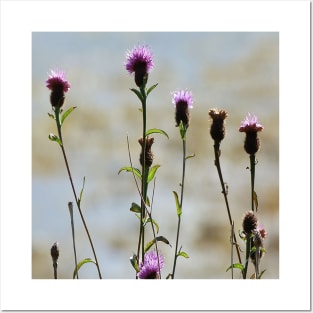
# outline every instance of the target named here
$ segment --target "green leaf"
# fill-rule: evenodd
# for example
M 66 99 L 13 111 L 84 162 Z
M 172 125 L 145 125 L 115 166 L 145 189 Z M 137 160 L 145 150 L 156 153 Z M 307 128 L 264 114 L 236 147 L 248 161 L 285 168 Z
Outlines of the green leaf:
M 129 89 L 134 92 L 140 100 L 142 102 L 143 102 L 143 98 L 141 92 L 138 90 L 134 88 Z
M 150 87 L 147 91 L 147 97 L 151 91 L 158 85 L 158 83 Z
M 182 213 L 182 211 L 179 201 L 178 196 L 176 192 L 177 191 L 173 191 L 173 193 L 175 198 L 176 206 L 177 214 L 179 217 Z
M 130 261 L 133 267 L 137 273 L 140 271 L 137 260 L 137 258 L 136 254 L 132 254 L 134 255 L 131 257 L 130 256 Z
M 235 263 L 233 264 L 227 268 L 226 273 L 229 269 L 233 268 L 237 268 L 241 270 L 242 272 L 244 270 L 244 266 L 240 263 Z
M 61 120 L 61 124 L 63 124 L 64 121 L 67 117 L 73 110 L 77 108 L 78 107 L 75 106 L 71 107 L 66 111 L 62 114 Z
M 56 142 L 61 146 L 62 146 L 62 143 L 58 136 L 54 135 L 55 134 L 50 133 L 48 137 L 51 141 L 55 141 Z
M 195 157 L 195 154 L 193 154 L 188 156 L 185 158 L 185 160 Z
M 156 241 L 161 241 L 171 246 L 168 240 L 163 236 L 160 236 L 156 237 L 146 245 L 144 253 L 145 252 L 147 252 L 153 245 L 153 243 L 154 245 Z
M 154 177 L 157 170 L 160 166 L 161 165 L 154 165 L 154 166 L 150 168 L 148 175 L 147 182 L 148 183 L 152 180 L 153 180 Z
M 185 258 L 189 258 L 188 254 L 185 252 L 182 251 L 178 253 L 177 252 L 177 256 L 183 256 Z
M 148 218 L 145 223 L 146 224 L 150 222 L 152 222 L 156 227 L 156 231 L 158 234 L 159 230 L 159 227 L 157 223 L 153 218 L 151 221 L 151 218 Z
M 85 184 L 85 176 L 83 179 L 83 184 L 80 194 L 78 201 L 78 205 L 80 206 L 81 201 L 82 197 Z
M 54 114 L 48 113 L 48 115 L 50 118 L 55 120 L 55 118 Z
M 131 206 L 130 211 L 137 213 L 140 213 L 141 211 L 141 207 L 137 204 L 133 202 Z
M 89 258 L 87 258 L 83 260 L 78 263 L 76 268 L 74 270 L 73 275 L 73 279 L 75 279 L 75 275 L 76 277 L 78 271 L 84 264 L 89 263 L 94 263 L 96 266 L 96 262 L 93 260 Z
M 163 135 L 167 137 L 169 140 L 169 138 L 168 134 L 164 131 L 160 129 L 155 128 L 151 128 L 153 129 L 148 129 L 150 130 L 146 131 L 146 136 L 150 135 L 154 133 L 158 133 Z
M 118 174 L 119 174 L 123 171 L 132 172 L 140 179 L 141 179 L 141 173 L 139 169 L 130 167 L 131 166 L 125 166 L 127 167 L 123 167 L 119 170 Z

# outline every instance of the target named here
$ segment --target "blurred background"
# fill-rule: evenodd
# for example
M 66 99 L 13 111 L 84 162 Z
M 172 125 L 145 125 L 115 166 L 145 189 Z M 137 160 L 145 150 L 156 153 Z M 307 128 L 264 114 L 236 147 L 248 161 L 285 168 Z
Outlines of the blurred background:
M 165 258 L 164 279 L 172 270 L 177 224 L 177 218 L 173 190 L 179 193 L 182 170 L 182 146 L 179 131 L 175 126 L 174 111 L 170 93 L 179 88 L 191 90 L 194 96 L 194 107 L 191 112 L 191 122 L 187 135 L 187 154 L 195 153 L 195 157 L 187 160 L 180 242 L 183 251 L 189 253 L 190 259 L 178 258 L 175 278 L 216 279 L 230 279 L 231 273 L 225 271 L 230 264 L 230 226 L 218 176 L 214 163 L 213 142 L 209 133 L 208 109 L 215 108 L 227 110 L 229 115 L 226 121 L 226 136 L 221 145 L 221 163 L 224 179 L 228 186 L 228 196 L 238 242 L 244 250 L 244 243 L 238 236 L 244 213 L 250 209 L 250 186 L 249 157 L 243 148 L 245 134 L 237 131 L 247 112 L 256 113 L 264 129 L 260 134 L 261 148 L 257 155 L 255 190 L 258 196 L 258 219 L 269 234 L 263 243 L 267 252 L 261 262 L 261 270 L 266 269 L 263 279 L 279 279 L 279 34 L 275 32 L 231 32 L 227 33 L 191 32 L 123 32 L 68 33 L 34 32 L 32 36 L 32 256 L 32 277 L 36 279 L 54 278 L 50 248 L 55 241 L 59 241 L 60 253 L 58 269 L 59 278 L 71 279 L 74 267 L 74 260 L 69 213 L 67 203 L 74 200 L 61 151 L 58 145 L 47 138 L 49 133 L 57 133 L 55 122 L 47 116 L 51 109 L 49 99 L 50 92 L 44 85 L 51 68 L 63 69 L 72 87 L 66 95 L 65 110 L 71 106 L 78 106 L 63 125 L 63 137 L 76 189 L 79 193 L 86 176 L 82 207 L 95 247 L 103 278 L 135 278 L 135 273 L 128 259 L 136 251 L 139 226 L 138 219 L 129 210 L 131 203 L 140 201 L 132 175 L 125 172 L 118 174 L 120 167 L 128 166 L 127 133 L 134 167 L 139 167 L 140 146 L 138 140 L 142 131 L 142 119 L 139 100 L 129 89 L 135 87 L 134 78 L 124 69 L 125 52 L 138 44 L 147 44 L 153 52 L 155 66 L 149 77 L 148 86 L 158 83 L 157 88 L 148 96 L 147 113 L 147 128 L 161 128 L 170 136 L 155 135 L 153 148 L 154 164 L 162 165 L 157 172 L 153 203 L 153 215 L 160 227 L 159 233 L 170 241 L 172 248 L 160 242 L 159 247 Z M 77 211 L 74 214 L 78 260 L 93 256 L 86 234 Z M 92 263 L 83 265 L 79 273 L 80 278 L 98 278 L 96 267 Z M 152 198 L 152 183 L 148 193 Z M 234 277 L 241 278 L 238 269 Z

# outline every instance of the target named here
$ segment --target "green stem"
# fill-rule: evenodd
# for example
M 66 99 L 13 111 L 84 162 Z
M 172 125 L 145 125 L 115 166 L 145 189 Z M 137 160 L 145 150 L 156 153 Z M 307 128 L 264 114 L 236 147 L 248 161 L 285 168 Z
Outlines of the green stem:
M 60 114 L 60 109 L 59 107 L 55 107 L 55 115 L 58 132 L 59 138 L 61 142 L 61 148 L 67 171 L 72 189 L 74 196 L 78 209 L 80 215 L 86 232 L 92 249 L 96 264 L 96 265 L 98 272 L 99 278 L 102 279 L 102 278 L 99 265 L 95 251 L 91 237 L 86 223 L 82 212 L 80 206 L 72 178 L 67 158 L 65 151 L 64 144 L 62 137 L 61 127 Z
M 252 154 L 250 156 L 250 164 L 251 180 L 251 206 L 253 213 L 254 211 L 254 189 L 255 173 L 255 156 L 256 155 Z
M 246 238 L 246 254 L 245 265 L 243 273 L 243 278 L 246 279 L 246 277 L 248 269 L 249 260 L 251 247 L 251 235 L 247 235 Z
M 215 165 L 217 169 L 218 174 L 220 181 L 225 202 L 228 216 L 230 225 L 232 228 L 233 222 L 228 201 L 227 192 L 225 187 L 225 183 L 223 179 L 220 163 L 219 159 L 220 155 L 220 144 L 217 142 L 215 142 L 214 145 L 215 161 Z M 233 237 L 233 238 L 236 249 L 239 262 L 240 264 L 241 262 L 241 258 L 239 249 L 239 245 L 237 244 L 237 240 L 234 232 Z
M 71 223 L 72 233 L 73 249 L 74 251 L 75 267 L 77 269 L 77 273 L 76 276 L 78 280 L 79 278 L 78 274 L 77 259 L 76 249 L 75 238 L 74 221 L 73 210 L 73 206 L 72 202 L 68 202 L 68 206 L 70 214 Z
M 185 125 L 182 125 L 183 132 L 182 130 L 181 135 L 183 146 L 183 162 L 182 179 L 181 188 L 180 207 L 182 211 L 183 200 L 184 190 L 185 173 L 186 155 L 186 134 L 187 128 L 186 130 Z M 181 214 L 178 215 L 177 233 L 176 238 L 175 251 L 173 268 L 172 275 L 172 279 L 174 279 L 175 275 L 176 266 L 178 255 L 177 255 L 179 239 L 180 230 L 181 220 Z

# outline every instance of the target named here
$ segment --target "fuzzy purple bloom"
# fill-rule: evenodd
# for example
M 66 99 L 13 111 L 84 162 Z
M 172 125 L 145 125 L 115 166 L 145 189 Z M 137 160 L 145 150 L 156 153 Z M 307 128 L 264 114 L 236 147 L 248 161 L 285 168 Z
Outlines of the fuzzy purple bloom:
M 139 279 L 160 279 L 160 275 L 159 266 L 161 270 L 164 266 L 164 259 L 163 255 L 161 255 L 159 251 L 158 255 L 159 257 L 159 261 L 158 263 L 158 259 L 156 251 L 151 251 L 144 254 L 144 263 L 143 265 L 140 261 L 139 268 L 140 270 L 137 275 Z
M 175 116 L 176 126 L 180 126 L 181 121 L 186 128 L 186 130 L 189 126 L 190 120 L 190 114 L 189 109 L 193 107 L 193 97 L 191 92 L 186 90 L 178 90 L 176 91 L 171 93 L 172 95 L 172 102 L 176 108 L 175 112 Z
M 263 125 L 259 124 L 258 119 L 256 115 L 248 113 L 248 114 L 245 118 L 241 123 L 241 125 L 239 129 L 240 132 L 256 132 L 261 131 L 264 129 Z
M 125 65 L 126 69 L 130 74 L 135 73 L 135 79 L 136 85 L 140 87 L 144 82 L 144 78 L 150 73 L 153 68 L 154 64 L 153 59 L 153 55 L 151 51 L 147 46 L 143 45 L 137 45 L 139 46 L 135 46 L 132 50 L 128 50 L 126 53 L 126 60 Z
M 193 108 L 193 97 L 191 92 L 186 90 L 178 90 L 174 92 L 172 92 L 172 102 L 176 107 L 182 102 L 187 103 L 188 108 Z
M 70 88 L 70 83 L 65 79 L 65 75 L 64 71 L 56 69 L 55 70 L 51 70 L 51 72 L 47 81 L 46 82 L 46 87 L 53 91 L 58 90 L 62 90 L 63 92 L 67 92 Z

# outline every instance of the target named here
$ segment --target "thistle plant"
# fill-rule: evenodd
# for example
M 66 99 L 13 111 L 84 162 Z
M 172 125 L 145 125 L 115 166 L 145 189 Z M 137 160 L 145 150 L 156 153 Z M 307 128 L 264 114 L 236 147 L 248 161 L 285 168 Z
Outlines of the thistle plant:
M 152 217 L 152 209 L 148 193 L 148 185 L 154 179 L 156 172 L 160 165 L 156 165 L 152 166 L 153 162 L 153 155 L 151 148 L 155 138 L 149 136 L 157 132 L 168 137 L 165 131 L 155 128 L 147 130 L 147 99 L 150 93 L 159 84 L 155 84 L 147 88 L 148 77 L 154 66 L 153 55 L 150 48 L 141 44 L 126 52 L 126 61 L 124 64 L 127 71 L 134 76 L 135 83 L 138 88 L 132 88 L 130 89 L 138 98 L 141 104 L 140 112 L 142 113 L 142 136 L 138 141 L 141 147 L 141 151 L 139 159 L 141 170 L 133 167 L 129 150 L 129 154 L 131 166 L 122 167 L 119 172 L 125 170 L 133 173 L 134 178 L 137 185 L 136 177 L 140 179 L 140 188 L 137 186 L 140 198 L 140 205 L 132 202 L 131 211 L 136 213 L 139 220 L 139 233 L 137 249 L 137 253 L 132 256 L 130 260 L 136 272 L 136 278 L 151 278 L 151 266 L 155 271 L 155 264 L 158 263 L 158 271 L 154 272 L 154 278 L 161 278 L 161 269 L 163 266 L 163 260 L 159 254 L 157 242 L 162 241 L 169 244 L 168 240 L 162 236 L 156 236 L 155 228 L 160 229 L 157 223 Z M 145 237 L 145 225 L 151 224 L 153 235 L 153 239 L 147 243 Z M 147 254 L 149 249 L 155 244 L 155 251 L 156 255 L 152 254 Z M 148 208 L 150 205 L 150 211 Z
M 63 109 L 62 109 L 65 99 L 65 93 L 69 91 L 70 87 L 70 83 L 65 79 L 65 75 L 64 71 L 60 70 L 52 70 L 46 83 L 46 87 L 51 90 L 50 98 L 50 102 L 52 106 L 53 113 L 48 113 L 49 117 L 55 120 L 57 129 L 58 135 L 55 135 L 51 133 L 49 135 L 49 139 L 58 143 L 61 149 L 67 172 L 70 182 L 77 207 L 92 249 L 95 261 L 90 260 L 96 265 L 98 272 L 99 278 L 102 279 L 99 265 L 94 247 L 86 222 L 81 209 L 81 202 L 84 185 L 80 193 L 80 195 L 78 198 L 77 194 L 72 177 L 62 135 L 62 127 L 65 120 L 69 115 L 77 107 L 71 107 L 63 113 Z M 76 256 L 76 249 L 74 249 L 75 257 L 75 267 L 73 276 L 77 275 L 78 267 Z M 84 263 L 91 259 L 85 259 L 85 261 L 81 262 L 80 261 L 80 265 Z M 72 214 L 71 219 L 72 221 Z
M 174 260 L 172 274 L 171 272 L 170 276 L 173 280 L 175 276 L 176 265 L 178 256 L 189 257 L 187 253 L 183 251 L 181 251 L 182 247 L 178 250 L 179 240 L 181 221 L 182 212 L 185 181 L 185 172 L 186 160 L 194 155 L 186 157 L 186 138 L 187 130 L 189 126 L 190 122 L 190 113 L 189 109 L 193 108 L 193 97 L 191 92 L 186 90 L 178 90 L 172 93 L 172 102 L 175 107 L 175 115 L 176 127 L 179 127 L 182 144 L 183 151 L 182 176 L 180 198 L 179 200 L 177 192 L 173 191 L 175 199 L 178 219 L 176 238 Z
M 243 237 L 246 242 L 246 257 L 244 266 L 242 270 L 244 279 L 246 279 L 249 257 L 254 264 L 255 270 L 254 278 L 260 279 L 264 271 L 260 275 L 259 270 L 259 263 L 264 251 L 262 242 L 267 232 L 264 229 L 261 233 L 258 226 L 258 220 L 256 215 L 258 207 L 258 199 L 254 188 L 255 178 L 255 164 L 256 166 L 255 154 L 259 151 L 261 143 L 257 133 L 265 128 L 260 124 L 256 115 L 251 115 L 249 112 L 241 124 L 238 132 L 245 132 L 246 134 L 244 145 L 245 151 L 249 154 L 250 162 L 251 186 L 251 210 L 245 214 L 243 221 Z
M 213 108 L 215 109 L 210 109 L 208 113 L 212 120 L 212 123 L 210 128 L 210 132 L 211 136 L 214 141 L 214 153 L 215 159 L 214 163 L 217 169 L 218 174 L 227 211 L 229 222 L 232 230 L 234 226 L 234 222 L 232 218 L 229 204 L 228 199 L 228 188 L 226 188 L 226 183 L 224 182 L 220 162 L 220 158 L 221 154 L 220 145 L 225 136 L 226 132 L 225 127 L 225 120 L 228 116 L 227 111 L 217 109 Z M 239 248 L 237 241 L 236 236 L 234 231 L 232 231 L 232 250 L 235 244 L 238 260 L 241 265 L 241 258 Z M 231 257 L 232 279 L 233 277 L 233 257 Z

